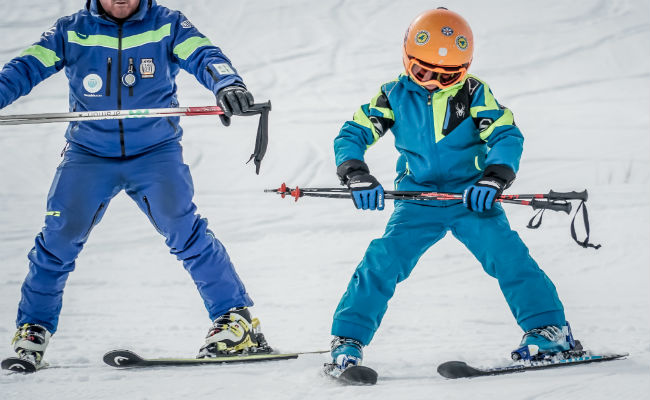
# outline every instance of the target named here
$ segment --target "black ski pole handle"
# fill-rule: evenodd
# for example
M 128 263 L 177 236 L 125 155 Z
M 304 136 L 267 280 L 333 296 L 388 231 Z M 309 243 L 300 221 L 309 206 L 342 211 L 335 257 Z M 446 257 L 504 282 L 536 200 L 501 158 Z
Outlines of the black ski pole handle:
M 269 112 L 272 108 L 270 100 L 263 103 L 256 103 L 250 106 L 247 111 L 243 112 L 242 113 L 243 116 L 247 116 L 256 115 L 263 113 L 263 112 L 268 110 Z
M 571 203 L 567 202 L 561 203 L 557 203 L 548 201 L 533 199 L 530 204 L 534 210 L 545 209 L 556 211 L 562 211 L 568 214 L 570 214 L 572 207 Z
M 588 193 L 587 190 L 580 192 L 573 191 L 569 192 L 556 192 L 551 189 L 548 195 L 548 200 L 576 200 L 587 201 L 588 197 Z

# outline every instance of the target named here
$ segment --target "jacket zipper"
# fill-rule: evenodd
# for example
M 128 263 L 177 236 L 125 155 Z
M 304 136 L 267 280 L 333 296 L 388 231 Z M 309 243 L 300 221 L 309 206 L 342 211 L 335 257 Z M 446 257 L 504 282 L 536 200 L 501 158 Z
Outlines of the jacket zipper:
M 433 156 L 435 159 L 435 165 L 436 171 L 440 171 L 440 158 L 438 153 L 436 137 L 435 124 L 435 108 L 433 100 L 433 96 L 430 92 L 428 95 L 428 104 L 431 108 L 431 126 L 433 138 L 433 146 L 434 152 Z M 440 174 L 439 172 L 434 174 L 436 175 L 435 180 L 438 181 Z
M 129 60 L 128 73 L 133 74 L 135 73 L 134 60 L 134 59 L 130 57 Z M 129 89 L 129 95 L 130 97 L 134 95 L 133 94 L 134 86 L 130 86 Z
M 147 196 L 143 196 L 143 201 L 144 201 L 147 208 L 147 213 L 155 229 L 161 234 L 163 234 L 163 233 L 157 224 L 153 216 L 151 211 L 151 207 L 149 202 Z
M 107 77 L 106 90 L 105 94 L 108 98 L 110 96 L 111 90 L 112 70 L 112 58 L 108 56 L 107 63 Z
M 121 82 L 121 77 L 120 77 L 122 62 L 122 45 L 123 23 L 118 23 L 118 68 L 116 68 L 118 76 L 117 77 L 118 82 Z M 123 120 L 120 119 L 118 122 L 119 124 L 120 140 L 121 156 L 126 157 L 125 148 L 124 127 Z M 122 110 L 122 95 L 121 97 L 122 89 L 122 85 L 118 85 L 117 98 L 117 104 L 118 110 Z

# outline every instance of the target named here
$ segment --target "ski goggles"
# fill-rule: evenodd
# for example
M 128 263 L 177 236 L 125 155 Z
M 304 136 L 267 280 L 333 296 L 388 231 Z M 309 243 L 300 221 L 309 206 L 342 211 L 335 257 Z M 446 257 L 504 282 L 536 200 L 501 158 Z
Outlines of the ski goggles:
M 422 86 L 428 86 L 435 85 L 442 89 L 449 87 L 457 83 L 463 78 L 467 71 L 468 66 L 467 64 L 456 67 L 449 67 L 433 65 L 414 58 L 410 58 L 407 68 L 407 72 L 416 82 Z

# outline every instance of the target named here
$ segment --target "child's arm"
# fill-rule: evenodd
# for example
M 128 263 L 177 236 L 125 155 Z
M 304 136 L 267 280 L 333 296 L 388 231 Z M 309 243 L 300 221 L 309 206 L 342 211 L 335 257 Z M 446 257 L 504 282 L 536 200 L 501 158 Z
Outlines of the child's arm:
M 485 141 L 490 149 L 486 159 L 486 166 L 497 165 L 506 167 L 512 171 L 512 180 L 506 183 L 509 185 L 514 178 L 514 174 L 518 171 L 520 158 L 522 153 L 524 138 L 519 129 L 515 124 L 512 112 L 499 104 L 493 95 L 488 85 L 482 82 L 481 86 L 477 89 L 472 98 L 471 114 L 479 131 L 480 138 Z
M 369 104 L 362 105 L 354 115 L 352 121 L 347 121 L 334 141 L 334 145 L 337 168 L 337 174 L 342 183 L 350 188 L 354 204 L 357 208 L 375 210 L 382 210 L 384 206 L 384 196 L 383 187 L 370 173 L 368 166 L 363 160 L 366 149 L 379 140 L 394 123 L 394 115 L 383 89 L 373 98 Z
M 334 141 L 334 147 L 336 163 L 338 168 L 337 173 L 344 183 L 347 179 L 346 177 L 350 171 L 345 167 L 348 165 L 354 169 L 358 169 L 360 164 L 364 165 L 366 170 L 368 169 L 364 162 L 364 155 L 366 150 L 375 143 L 393 126 L 395 119 L 387 97 L 383 89 L 367 104 L 362 105 L 354 115 L 352 120 L 345 123 L 342 128 L 339 134 Z

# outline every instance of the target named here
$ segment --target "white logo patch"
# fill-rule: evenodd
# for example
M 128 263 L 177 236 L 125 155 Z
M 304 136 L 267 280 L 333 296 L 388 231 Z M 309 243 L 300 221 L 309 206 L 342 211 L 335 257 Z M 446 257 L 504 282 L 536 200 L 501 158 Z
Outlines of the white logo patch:
M 465 115 L 465 107 L 463 104 L 459 103 L 458 102 L 455 106 L 456 112 L 456 116 L 459 118 L 463 118 Z
M 114 357 L 114 363 L 117 365 L 121 365 L 122 361 L 126 361 L 130 360 L 126 357 L 121 356 L 118 356 Z
M 188 20 L 186 20 L 181 23 L 182 28 L 188 29 L 193 27 L 193 24 Z
M 156 68 L 154 62 L 152 58 L 143 58 L 145 59 L 141 59 L 140 68 L 140 73 L 142 78 L 153 78 L 155 73 Z
M 219 64 L 213 64 L 213 66 L 220 75 L 226 75 L 235 74 L 235 72 L 231 67 L 231 66 L 226 63 L 223 63 Z
M 96 93 L 102 89 L 103 82 L 100 76 L 96 74 L 89 74 L 84 78 L 83 83 L 84 88 L 87 92 L 92 94 Z
M 42 33 L 41 38 L 44 39 L 48 38 L 49 36 L 53 36 L 56 32 L 56 26 L 52 26 L 51 28 L 46 31 Z

